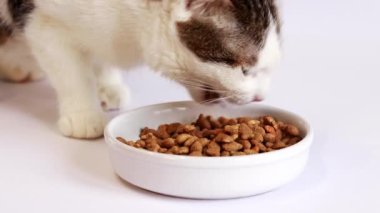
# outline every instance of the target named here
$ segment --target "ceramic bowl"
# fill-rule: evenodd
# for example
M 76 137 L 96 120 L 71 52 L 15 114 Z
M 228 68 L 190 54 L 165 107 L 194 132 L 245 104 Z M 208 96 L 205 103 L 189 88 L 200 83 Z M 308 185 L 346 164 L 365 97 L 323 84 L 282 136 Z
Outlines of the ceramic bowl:
M 143 107 L 122 114 L 113 119 L 108 125 L 105 131 L 105 139 L 108 145 L 111 162 L 116 173 L 123 179 L 132 184 L 147 190 L 171 196 L 201 199 L 219 199 L 234 198 L 255 195 L 273 190 L 295 179 L 303 170 L 307 162 L 309 151 L 313 138 L 313 132 L 309 123 L 299 115 L 285 110 L 260 104 L 253 104 L 235 107 L 209 106 L 200 105 L 193 102 L 173 102 Z M 189 123 L 197 118 L 200 113 L 215 116 L 235 117 L 242 116 L 258 117 L 264 115 L 271 115 L 279 119 L 293 124 L 299 127 L 304 138 L 298 143 L 289 147 L 271 152 L 245 156 L 223 157 L 201 157 L 181 156 L 157 153 L 131 147 L 116 140 L 119 136 L 129 140 L 136 140 L 142 127 L 156 128 L 162 123 L 180 122 Z

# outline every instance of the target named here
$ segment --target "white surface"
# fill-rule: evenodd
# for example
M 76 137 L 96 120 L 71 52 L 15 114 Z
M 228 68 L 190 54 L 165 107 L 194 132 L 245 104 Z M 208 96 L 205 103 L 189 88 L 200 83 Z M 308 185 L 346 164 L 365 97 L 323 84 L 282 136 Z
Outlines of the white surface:
M 178 197 L 202 199 L 220 199 L 244 197 L 260 194 L 273 190 L 290 182 L 300 175 L 306 165 L 313 136 L 312 128 L 303 118 L 295 114 L 279 109 L 263 105 L 255 104 L 236 107 L 202 106 L 193 102 L 172 102 L 140 108 L 116 117 L 108 125 L 105 131 L 105 139 L 107 144 L 112 165 L 118 175 L 134 185 L 155 192 Z M 216 157 L 212 158 L 206 157 L 179 156 L 156 153 L 137 149 L 124 144 L 115 138 L 122 137 L 126 139 L 137 139 L 142 126 L 155 128 L 164 123 L 172 123 L 176 122 L 189 123 L 193 122 L 201 113 L 214 116 L 237 117 L 245 116 L 258 117 L 264 115 L 271 115 L 280 120 L 298 126 L 305 138 L 296 144 L 285 149 L 257 155 L 230 157 Z M 148 170 L 151 175 L 146 175 Z
M 290 212 L 294 213 L 315 212 L 380 212 L 378 201 L 380 193 L 380 144 L 378 125 L 380 118 L 380 67 L 379 51 L 380 47 L 380 31 L 379 27 L 380 13 L 380 2 L 376 0 L 357 1 L 349 0 L 335 0 L 307 1 L 295 0 L 293 1 L 282 1 L 285 9 L 284 44 L 285 53 L 283 62 L 275 77 L 270 95 L 266 103 L 289 109 L 306 116 L 315 128 L 315 140 L 311 150 L 311 157 L 305 171 L 297 180 L 278 190 L 258 196 L 241 199 L 222 201 L 202 201 L 181 199 L 163 196 L 138 189 L 121 181 L 116 177 L 111 168 L 105 144 L 101 139 L 96 142 L 79 141 L 61 137 L 54 126 L 56 115 L 55 101 L 53 93 L 45 82 L 23 85 L 0 84 L 0 212 L 139 212 L 151 210 L 158 212 Z M 133 91 L 133 106 L 138 106 L 166 101 L 182 100 L 188 98 L 184 90 L 173 84 L 145 72 L 133 72 L 125 76 Z

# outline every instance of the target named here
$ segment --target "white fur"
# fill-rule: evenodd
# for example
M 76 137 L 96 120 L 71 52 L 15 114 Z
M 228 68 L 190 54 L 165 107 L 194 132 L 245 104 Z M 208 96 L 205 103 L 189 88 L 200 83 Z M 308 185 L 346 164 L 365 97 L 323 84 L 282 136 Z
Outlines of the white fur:
M 29 80 L 36 80 L 40 79 L 43 75 L 39 67 L 31 53 L 30 49 L 27 42 L 22 34 L 18 34 L 8 39 L 5 43 L 0 46 L 0 78 L 15 82 L 21 82 Z
M 185 0 L 115 0 L 111 1 L 97 0 L 35 0 L 36 8 L 32 14 L 25 31 L 27 37 L 34 54 L 41 67 L 46 73 L 57 93 L 60 107 L 60 118 L 58 124 L 60 129 L 64 135 L 79 138 L 94 138 L 102 135 L 104 126 L 104 119 L 99 102 L 99 98 L 105 108 L 114 109 L 125 103 L 127 90 L 121 83 L 120 73 L 113 67 L 129 69 L 141 63 L 146 63 L 153 69 L 168 77 L 185 84 L 184 79 L 215 86 L 215 89 L 223 90 L 227 100 L 240 104 L 250 102 L 254 96 L 262 95 L 266 89 L 269 76 L 260 70 L 269 69 L 277 56 L 277 39 L 274 33 L 270 33 L 263 51 L 260 56 L 258 66 L 250 68 L 257 76 L 244 76 L 239 68 L 233 68 L 220 64 L 202 62 L 179 41 L 176 30 L 176 22 L 188 20 L 191 15 L 185 8 Z M 196 100 L 201 100 L 200 91 L 188 85 L 190 92 Z

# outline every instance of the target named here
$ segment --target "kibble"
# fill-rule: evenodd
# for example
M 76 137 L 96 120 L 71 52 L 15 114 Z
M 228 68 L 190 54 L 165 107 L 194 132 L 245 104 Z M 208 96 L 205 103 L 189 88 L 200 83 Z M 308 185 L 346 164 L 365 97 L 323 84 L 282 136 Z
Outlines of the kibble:
M 163 124 L 154 129 L 146 127 L 140 130 L 140 139 L 136 141 L 129 141 L 121 137 L 115 139 L 125 144 L 137 148 L 165 154 L 196 156 L 221 157 L 250 155 L 279 150 L 295 144 L 302 140 L 301 131 L 294 125 L 281 121 L 276 120 L 274 117 L 268 115 L 257 118 L 258 119 L 248 117 L 230 118 L 223 117 L 215 118 L 201 114 L 194 123 L 188 124 L 175 123 L 167 124 Z

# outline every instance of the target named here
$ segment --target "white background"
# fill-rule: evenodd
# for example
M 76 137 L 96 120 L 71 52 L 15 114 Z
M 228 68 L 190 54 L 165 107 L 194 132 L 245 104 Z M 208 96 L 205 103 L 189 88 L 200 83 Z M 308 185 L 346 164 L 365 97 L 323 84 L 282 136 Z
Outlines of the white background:
M 378 201 L 380 196 L 380 141 L 379 137 L 380 105 L 380 5 L 379 1 L 324 0 L 314 1 L 283 1 L 284 29 L 284 60 L 276 74 L 270 96 L 265 103 L 288 109 L 306 116 L 315 129 L 315 142 L 312 148 L 310 160 L 304 173 L 292 183 L 275 191 L 258 196 L 232 200 L 210 201 L 189 200 L 163 196 L 142 190 L 121 181 L 113 172 L 109 161 L 105 143 L 101 140 L 93 142 L 68 139 L 59 135 L 55 126 L 57 116 L 55 95 L 46 82 L 17 85 L 0 82 L 0 212 L 140 212 L 144 211 L 167 212 L 365 212 L 380 212 Z M 126 81 L 132 89 L 134 100 L 131 107 L 163 102 L 188 99 L 186 90 L 142 68 L 126 74 Z

